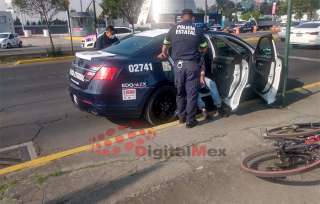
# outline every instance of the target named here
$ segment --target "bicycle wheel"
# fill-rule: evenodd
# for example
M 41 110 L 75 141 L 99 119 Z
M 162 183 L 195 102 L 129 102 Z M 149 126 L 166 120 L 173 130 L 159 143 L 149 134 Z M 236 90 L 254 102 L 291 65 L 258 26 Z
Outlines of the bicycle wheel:
M 320 165 L 320 160 L 319 156 L 320 148 L 316 148 L 317 152 L 312 151 L 312 152 L 301 153 L 291 154 L 290 156 L 280 159 L 277 149 L 273 149 L 259 152 L 252 154 L 248 156 L 243 160 L 241 164 L 241 168 L 245 171 L 254 175 L 258 177 L 265 178 L 270 178 L 285 177 L 289 176 L 303 173 L 312 170 Z
M 315 134 L 320 133 L 320 123 L 302 123 L 300 124 L 296 124 L 280 127 L 268 130 L 267 133 L 269 137 L 305 137 L 310 136 Z

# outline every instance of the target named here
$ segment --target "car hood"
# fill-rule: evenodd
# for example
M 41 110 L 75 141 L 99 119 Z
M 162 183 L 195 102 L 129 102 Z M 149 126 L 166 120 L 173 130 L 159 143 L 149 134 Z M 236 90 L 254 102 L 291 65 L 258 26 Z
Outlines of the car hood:
M 0 38 L 0 42 L 1 42 L 7 39 L 8 38 Z

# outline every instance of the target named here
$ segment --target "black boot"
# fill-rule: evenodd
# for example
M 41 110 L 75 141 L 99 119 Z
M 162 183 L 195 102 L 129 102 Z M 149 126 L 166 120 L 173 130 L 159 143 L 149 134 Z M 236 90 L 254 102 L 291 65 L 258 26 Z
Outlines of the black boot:
M 195 119 L 186 123 L 186 128 L 192 128 L 198 125 L 198 121 Z

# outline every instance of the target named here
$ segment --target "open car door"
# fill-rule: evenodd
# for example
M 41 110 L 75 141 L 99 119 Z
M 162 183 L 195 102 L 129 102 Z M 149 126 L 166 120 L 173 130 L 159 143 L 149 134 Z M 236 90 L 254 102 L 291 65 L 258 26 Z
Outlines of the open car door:
M 253 66 L 254 74 L 252 85 L 253 89 L 268 103 L 266 104 L 271 104 L 275 102 L 277 93 L 279 88 L 282 69 L 282 60 L 278 56 L 276 48 L 275 43 L 271 34 L 269 35 L 263 36 L 259 39 L 257 47 L 254 54 Z
M 249 64 L 235 47 L 226 39 L 215 36 L 211 38 L 211 46 L 213 59 L 211 65 L 211 69 L 214 74 L 217 85 L 221 96 L 225 104 L 229 106 L 231 110 L 235 110 L 239 105 L 241 97 L 246 86 L 248 82 L 249 76 Z

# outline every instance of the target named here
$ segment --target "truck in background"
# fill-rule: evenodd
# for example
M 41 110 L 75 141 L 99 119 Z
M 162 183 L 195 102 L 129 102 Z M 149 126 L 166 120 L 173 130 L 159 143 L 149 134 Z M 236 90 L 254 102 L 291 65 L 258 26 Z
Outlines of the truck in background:
M 14 33 L 15 31 L 14 26 L 14 22 L 12 16 L 10 12 L 2 11 L 0 11 L 0 33 Z

